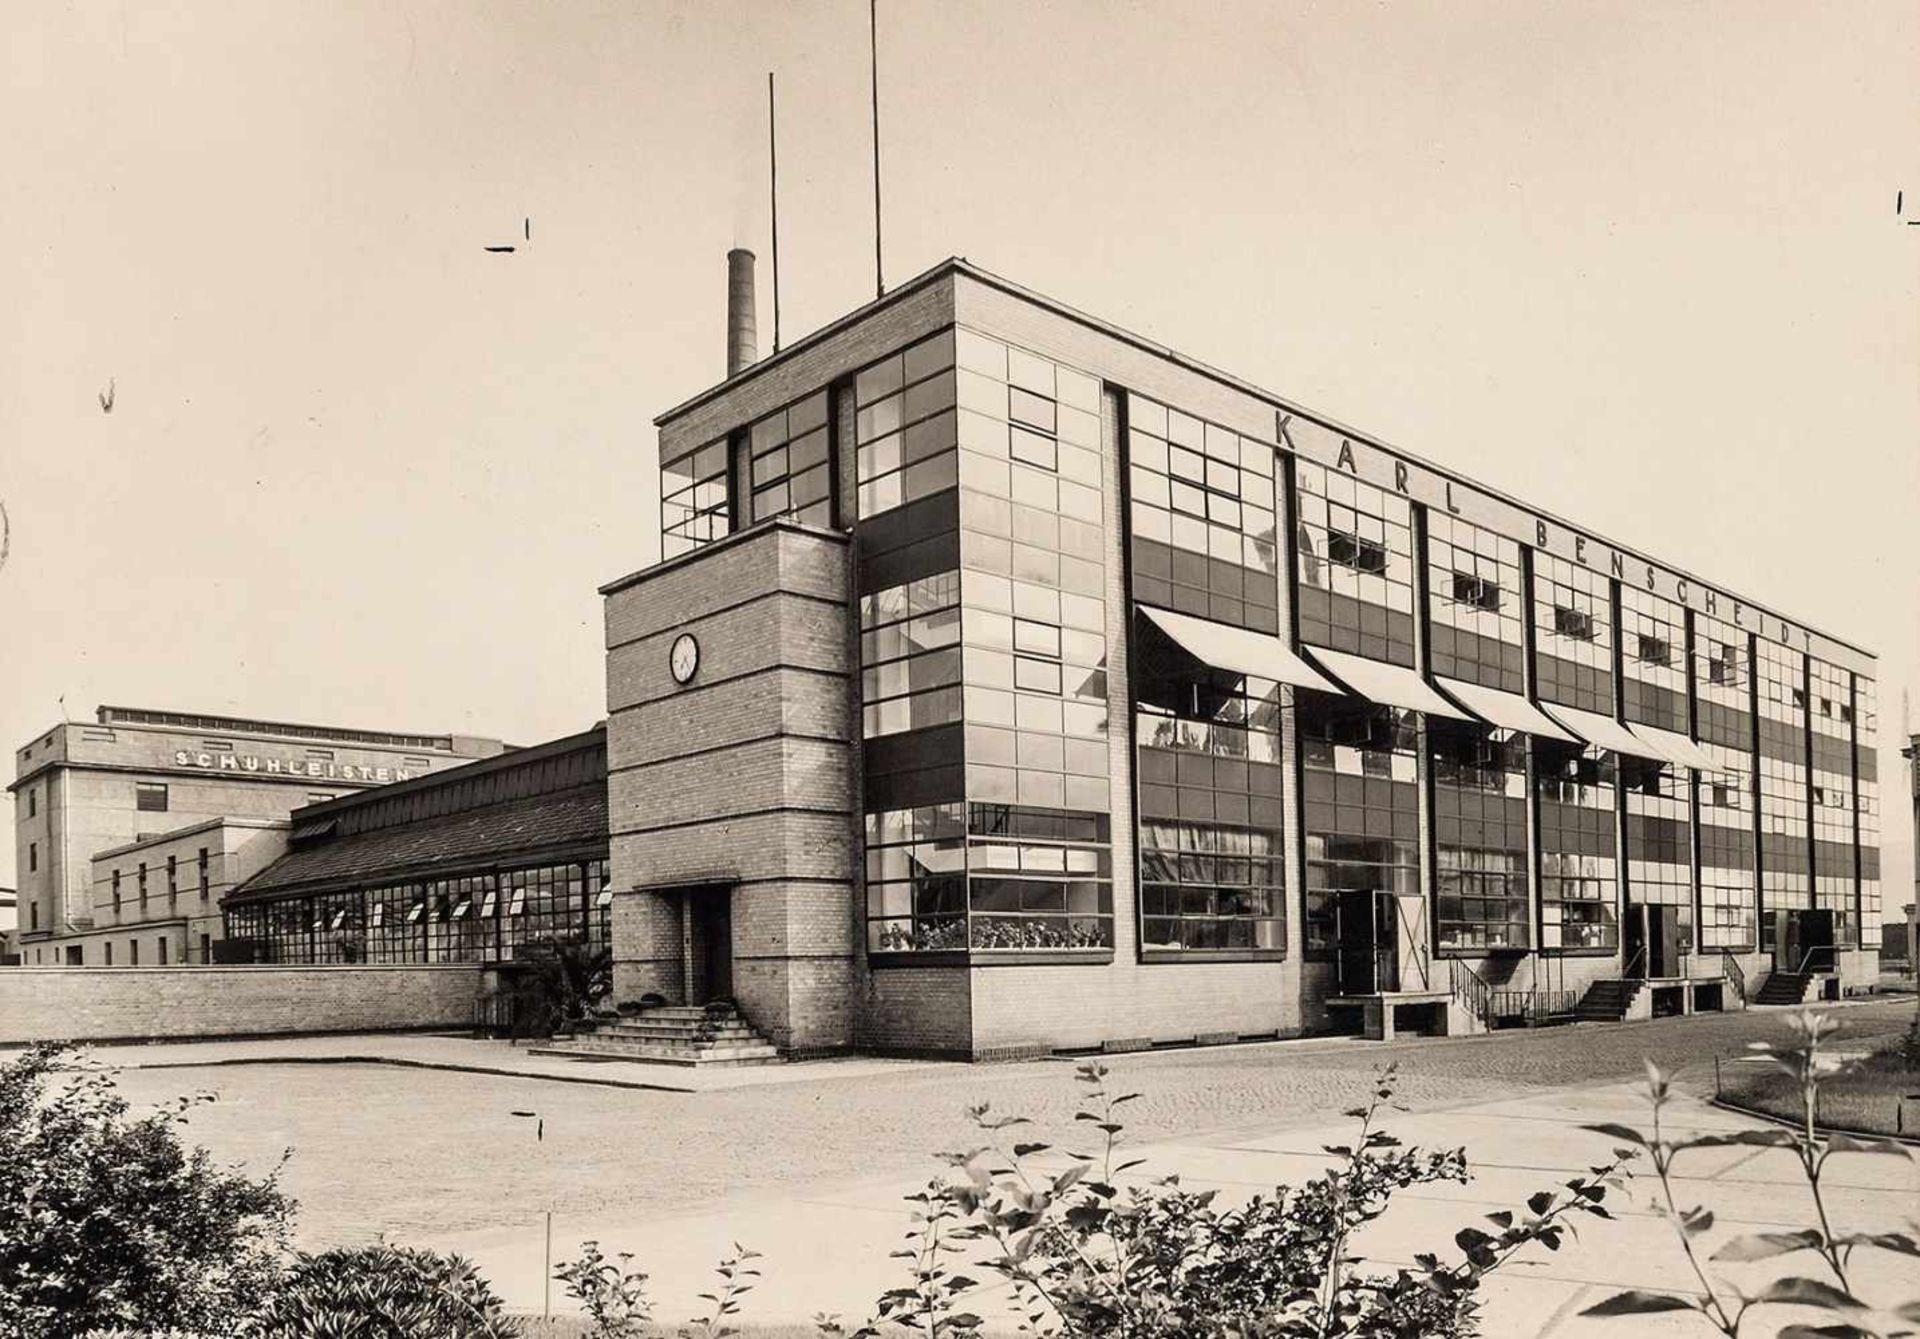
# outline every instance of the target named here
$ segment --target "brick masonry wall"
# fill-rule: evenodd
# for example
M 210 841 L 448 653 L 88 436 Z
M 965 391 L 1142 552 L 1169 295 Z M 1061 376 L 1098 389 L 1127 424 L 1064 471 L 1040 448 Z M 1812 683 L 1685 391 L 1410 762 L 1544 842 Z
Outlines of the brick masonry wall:
M 853 831 L 857 816 L 850 757 L 857 735 L 850 708 L 851 646 L 847 613 L 848 543 L 843 537 L 775 522 L 657 568 L 608 592 L 609 790 L 617 998 L 636 998 L 650 991 L 678 1000 L 703 987 L 690 968 L 684 904 L 689 896 L 727 896 L 731 915 L 733 995 L 750 1020 L 784 1049 L 812 1052 L 847 1048 L 854 1033 Z M 701 666 L 690 684 L 672 682 L 668 648 L 683 631 L 699 638 Z M 730 891 L 682 892 L 693 885 L 725 885 Z
M 484 973 L 476 964 L 292 967 L 14 968 L 0 973 L 0 1045 L 47 1040 L 106 1041 L 394 1030 L 471 1025 Z

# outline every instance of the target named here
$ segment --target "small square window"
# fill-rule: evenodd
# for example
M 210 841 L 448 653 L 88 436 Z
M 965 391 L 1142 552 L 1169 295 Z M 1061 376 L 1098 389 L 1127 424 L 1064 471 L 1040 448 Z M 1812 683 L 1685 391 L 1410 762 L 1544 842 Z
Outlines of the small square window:
M 1554 609 L 1554 630 L 1561 635 L 1581 640 L 1592 641 L 1595 635 L 1593 616 L 1589 612 L 1571 607 L 1556 605 Z
M 142 782 L 135 785 L 136 810 L 144 812 L 166 812 L 169 808 L 168 788 L 165 784 Z

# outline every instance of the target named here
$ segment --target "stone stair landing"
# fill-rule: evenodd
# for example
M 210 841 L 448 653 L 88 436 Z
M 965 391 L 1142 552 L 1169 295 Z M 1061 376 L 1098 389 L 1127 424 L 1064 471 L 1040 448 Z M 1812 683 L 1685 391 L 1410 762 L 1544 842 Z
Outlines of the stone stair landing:
M 634 1015 L 597 1023 L 590 1032 L 529 1050 L 534 1054 L 698 1067 L 732 1067 L 780 1062 L 778 1049 L 731 1006 L 661 1006 L 650 1007 Z

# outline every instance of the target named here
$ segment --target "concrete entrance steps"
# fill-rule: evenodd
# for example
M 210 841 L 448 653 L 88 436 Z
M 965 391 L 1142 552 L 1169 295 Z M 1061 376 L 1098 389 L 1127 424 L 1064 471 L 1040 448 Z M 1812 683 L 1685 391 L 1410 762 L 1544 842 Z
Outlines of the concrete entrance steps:
M 541 1048 L 530 1048 L 532 1054 L 599 1059 L 616 1059 L 677 1066 L 732 1067 L 778 1063 L 781 1058 L 777 1049 L 730 1006 L 657 1006 L 617 1021 L 598 1023 L 591 1032 Z
M 1773 971 L 1766 979 L 1752 1001 L 1753 1005 L 1799 1005 L 1805 1001 L 1808 987 L 1814 979 L 1813 974 L 1778 971 Z
M 1579 1021 L 1623 1021 L 1645 982 L 1637 979 L 1612 979 L 1596 981 L 1590 984 L 1577 1006 L 1575 1016 Z

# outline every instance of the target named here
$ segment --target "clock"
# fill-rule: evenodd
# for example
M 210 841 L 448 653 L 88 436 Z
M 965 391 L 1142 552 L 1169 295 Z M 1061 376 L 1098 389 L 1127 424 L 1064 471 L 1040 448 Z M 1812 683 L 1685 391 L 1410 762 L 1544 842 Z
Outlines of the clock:
M 700 654 L 699 643 L 691 633 L 682 633 L 673 642 L 670 649 L 669 668 L 675 682 L 683 685 L 689 682 L 698 670 Z

